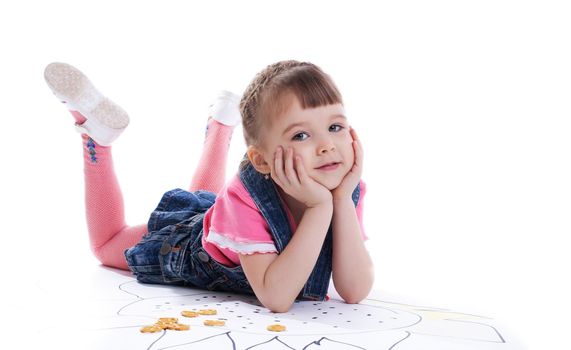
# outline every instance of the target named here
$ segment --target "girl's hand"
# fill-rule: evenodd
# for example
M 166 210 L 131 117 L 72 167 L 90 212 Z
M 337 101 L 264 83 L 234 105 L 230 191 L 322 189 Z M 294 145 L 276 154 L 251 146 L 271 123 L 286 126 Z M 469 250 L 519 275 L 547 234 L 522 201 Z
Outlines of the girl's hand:
M 274 163 L 271 167 L 271 177 L 285 192 L 308 207 L 315 207 L 324 203 L 331 203 L 332 199 L 332 194 L 326 187 L 309 177 L 299 156 L 294 156 L 293 149 L 289 148 L 285 151 L 285 157 L 281 145 L 277 150 L 274 157 Z
M 358 138 L 355 130 L 351 127 L 350 132 L 353 139 L 352 145 L 354 152 L 354 163 L 352 167 L 346 175 L 338 187 L 331 191 L 334 201 L 342 199 L 351 198 L 353 192 L 356 187 L 359 183 L 361 178 L 363 166 L 363 151 L 362 146 Z

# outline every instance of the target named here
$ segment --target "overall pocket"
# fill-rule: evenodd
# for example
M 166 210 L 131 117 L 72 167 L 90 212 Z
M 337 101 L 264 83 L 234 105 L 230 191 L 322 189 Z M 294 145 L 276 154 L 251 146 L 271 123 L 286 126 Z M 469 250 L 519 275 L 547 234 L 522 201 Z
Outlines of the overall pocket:
M 177 224 L 164 228 L 171 231 L 167 239 L 164 240 L 158 253 L 158 258 L 160 263 L 164 281 L 166 283 L 171 283 L 184 284 L 185 280 L 182 272 L 188 263 L 189 257 L 189 247 L 192 240 L 191 234 L 192 232 L 192 227 L 184 224 Z
M 169 234 L 168 230 L 161 230 L 159 231 L 152 231 L 148 233 L 134 246 L 124 251 L 124 253 L 127 263 L 130 269 L 136 277 L 139 282 L 144 283 L 165 284 L 161 264 L 159 257 L 159 253 L 164 242 L 168 238 Z

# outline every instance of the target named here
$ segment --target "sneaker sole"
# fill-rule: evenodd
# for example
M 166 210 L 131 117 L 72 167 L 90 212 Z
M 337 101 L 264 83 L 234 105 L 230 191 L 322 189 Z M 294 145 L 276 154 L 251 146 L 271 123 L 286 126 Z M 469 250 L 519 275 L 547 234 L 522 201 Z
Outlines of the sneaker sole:
M 129 118 L 126 112 L 118 105 L 100 93 L 83 73 L 71 65 L 64 63 L 55 62 L 48 65 L 44 72 L 44 77 L 48 85 L 52 91 L 59 99 L 67 104 L 69 108 L 79 112 L 93 123 L 97 123 L 104 127 L 117 130 L 126 128 L 129 123 Z

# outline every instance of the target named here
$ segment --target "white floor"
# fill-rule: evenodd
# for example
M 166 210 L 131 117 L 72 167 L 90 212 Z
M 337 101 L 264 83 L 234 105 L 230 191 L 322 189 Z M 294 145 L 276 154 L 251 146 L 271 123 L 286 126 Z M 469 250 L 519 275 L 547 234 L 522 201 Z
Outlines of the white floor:
M 35 326 L 27 328 L 26 323 L 15 323 L 29 335 L 20 340 L 22 345 L 41 345 L 46 348 L 71 349 L 202 349 L 209 348 L 225 350 L 250 349 L 393 349 L 397 350 L 416 349 L 439 349 L 462 350 L 467 349 L 514 350 L 523 348 L 496 320 L 460 310 L 447 310 L 434 305 L 420 305 L 404 298 L 375 291 L 360 305 L 348 305 L 334 297 L 328 302 L 297 302 L 288 313 L 275 314 L 262 307 L 254 297 L 204 291 L 187 288 L 140 284 L 127 272 L 93 265 L 82 274 L 71 276 L 46 274 L 40 277 L 32 289 L 36 299 L 29 316 Z M 179 322 L 192 326 L 189 331 L 166 331 L 145 335 L 138 330 L 144 325 L 153 324 L 160 317 L 179 317 Z M 180 316 L 180 310 L 217 309 L 218 315 L 187 318 Z M 221 319 L 227 321 L 224 327 L 207 327 L 202 324 L 204 319 Z M 275 323 L 286 325 L 286 331 L 277 333 L 266 330 L 267 326 Z

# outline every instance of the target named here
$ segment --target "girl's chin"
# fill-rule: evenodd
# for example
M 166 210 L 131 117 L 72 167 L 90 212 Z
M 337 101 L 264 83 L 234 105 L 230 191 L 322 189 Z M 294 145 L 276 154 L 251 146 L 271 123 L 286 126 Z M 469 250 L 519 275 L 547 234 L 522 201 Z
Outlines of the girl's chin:
M 341 184 L 344 177 L 335 176 L 331 176 L 332 174 L 329 176 L 325 176 L 313 177 L 314 180 L 319 183 L 325 187 L 330 191 L 335 189 Z
M 339 180 L 335 181 L 329 180 L 324 180 L 320 181 L 317 181 L 329 190 L 331 191 L 337 188 L 341 183 L 341 181 Z

